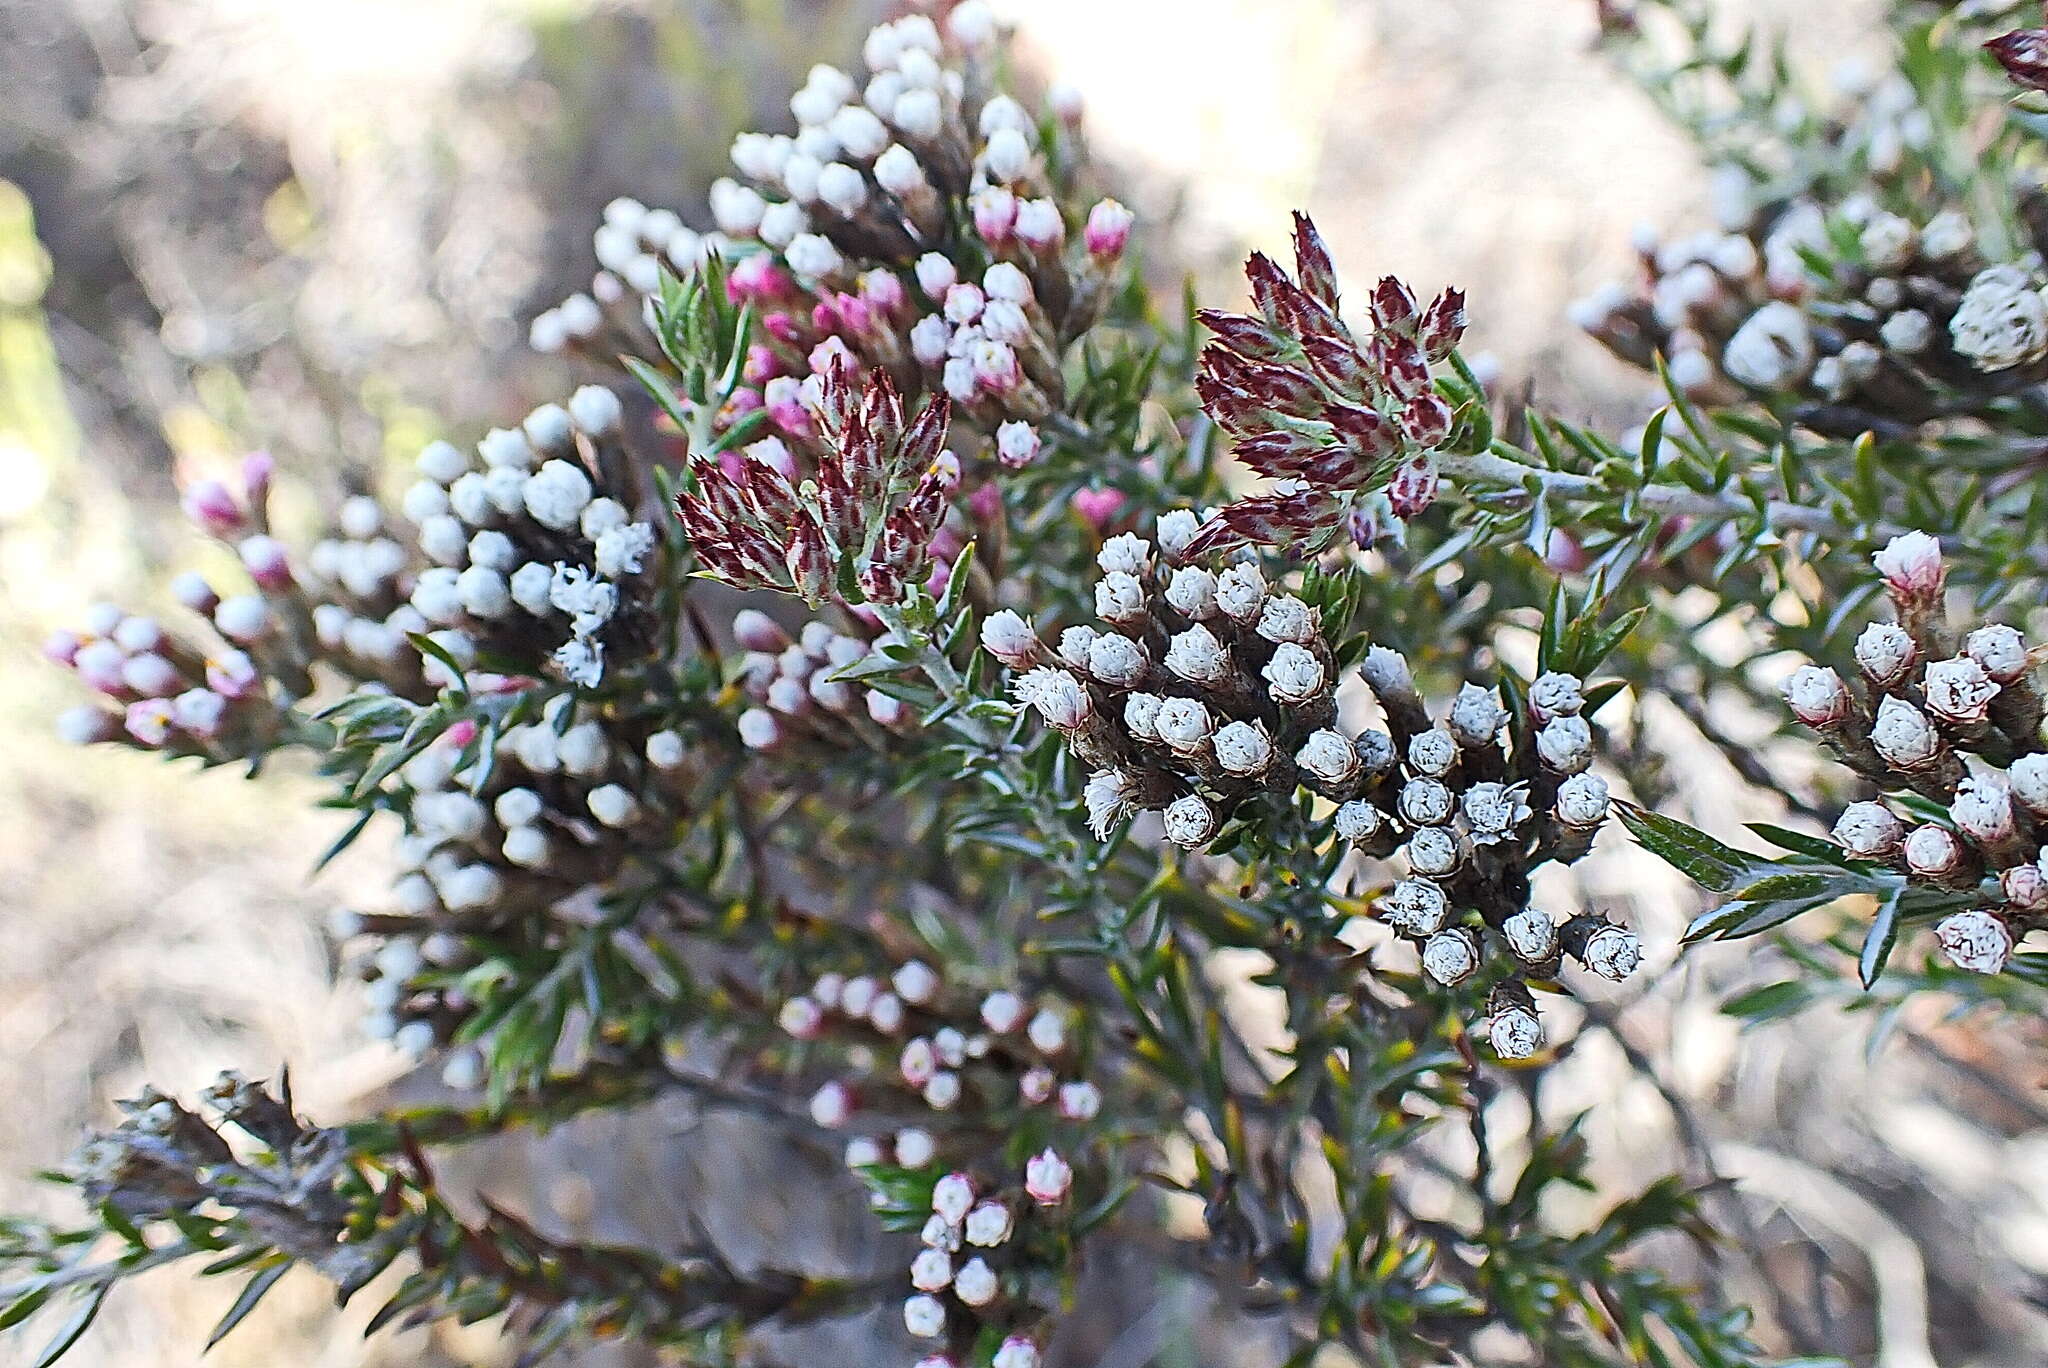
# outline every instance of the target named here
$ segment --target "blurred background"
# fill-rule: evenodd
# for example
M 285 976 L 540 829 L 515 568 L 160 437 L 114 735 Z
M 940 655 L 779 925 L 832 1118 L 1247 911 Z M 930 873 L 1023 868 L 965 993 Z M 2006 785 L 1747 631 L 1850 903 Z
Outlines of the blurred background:
M 787 93 L 814 60 L 849 61 L 879 0 L 0 0 L 0 785 L 0 1209 L 41 1203 L 26 1174 L 62 1159 L 84 1127 L 144 1081 L 190 1091 L 227 1066 L 265 1077 L 288 1060 L 303 1109 L 333 1119 L 407 1084 L 396 1052 L 353 1033 L 360 1006 L 331 989 L 325 910 L 376 904 L 384 855 L 369 841 L 312 881 L 307 872 L 337 828 L 302 775 L 183 774 L 127 754 L 69 751 L 49 733 L 71 681 L 34 659 L 38 638 L 101 597 L 149 607 L 168 571 L 205 565 L 176 508 L 176 485 L 268 446 L 305 504 L 382 482 L 430 436 L 466 437 L 563 391 L 565 364 L 524 350 L 529 317 L 589 279 L 590 229 L 607 199 L 629 193 L 695 220 L 735 130 L 785 126 Z M 1632 226 L 1704 227 L 1707 181 L 1691 149 L 1593 49 L 1592 0 L 1012 0 L 1025 62 L 1085 90 L 1090 131 L 1148 224 L 1154 273 L 1190 269 L 1210 301 L 1233 298 L 1243 249 L 1282 244 L 1291 207 L 1312 211 L 1354 286 L 1385 272 L 1469 291 L 1477 347 L 1564 416 L 1629 423 L 1649 409 L 1642 383 L 1564 325 L 1567 302 L 1629 269 Z M 1636 1186 L 1675 1167 L 1739 1178 L 1745 1222 L 1724 1265 L 1685 1264 L 1763 1309 L 1762 1337 L 1889 1368 L 2048 1362 L 2048 1112 L 2040 1098 L 2042 1042 L 2014 1027 L 1907 1015 L 1871 1047 L 1871 1022 L 1827 1009 L 1743 1032 L 1716 1005 L 1773 970 L 1747 942 L 1706 951 L 1597 1007 L 1560 1092 L 1599 1111 L 1592 1131 L 1605 1173 Z M 478 1147 L 453 1172 L 552 1225 L 593 1238 L 657 1238 L 671 1205 L 712 1188 L 706 1118 L 656 1109 L 629 1126 Z M 497 1364 L 507 1357 L 488 1330 L 419 1332 L 366 1345 L 315 1285 L 293 1279 L 208 1360 L 223 1365 Z M 117 1297 L 74 1362 L 111 1368 L 191 1364 L 232 1292 L 170 1270 Z M 1728 17 L 1784 27 L 1815 70 L 1885 50 L 1877 0 L 1727 0 Z M 1581 891 L 1628 913 L 1665 967 L 1692 894 L 1613 835 Z M 1685 768 L 1694 821 L 1726 833 L 1766 816 L 1713 758 Z M 1119 1351 L 1129 1367 L 1198 1361 L 1169 1331 Z M 786 1176 L 755 1191 L 750 1219 L 772 1239 Z M 1727 719 L 1761 737 L 1768 719 Z

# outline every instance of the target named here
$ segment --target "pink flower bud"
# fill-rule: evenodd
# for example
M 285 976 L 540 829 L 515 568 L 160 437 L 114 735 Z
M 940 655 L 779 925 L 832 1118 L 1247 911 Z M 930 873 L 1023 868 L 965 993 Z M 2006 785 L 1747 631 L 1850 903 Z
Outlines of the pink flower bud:
M 788 1034 L 797 1040 L 809 1040 L 815 1038 L 823 1027 L 824 1012 L 817 1002 L 806 996 L 797 996 L 785 1002 L 778 1013 L 778 1024 Z
M 992 186 L 973 193 L 969 202 L 977 234 L 991 246 L 999 246 L 1011 240 L 1019 211 L 1019 203 L 1014 193 L 1006 187 Z
M 1389 503 L 1395 516 L 1405 521 L 1420 515 L 1435 501 L 1440 483 L 1436 462 L 1431 456 L 1425 455 L 1405 464 L 1397 470 L 1387 488 Z
M 2048 874 L 2037 861 L 2013 866 L 2000 872 L 2001 893 L 2006 902 L 2016 908 L 2031 912 L 2048 911 Z
M 292 575 L 288 553 L 282 543 L 269 536 L 260 534 L 245 539 L 237 546 L 238 554 L 253 580 L 262 588 L 275 591 L 290 587 Z
M 1089 253 L 1096 258 L 1112 260 L 1120 256 L 1125 250 L 1134 220 L 1133 213 L 1114 199 L 1102 199 L 1090 209 L 1084 232 L 1084 242 Z
M 251 659 L 241 651 L 227 650 L 208 660 L 206 666 L 207 685 L 210 689 L 232 700 L 246 698 L 257 692 L 260 686 L 260 678 Z
M 1080 516 L 1099 532 L 1103 532 L 1113 525 L 1124 510 L 1127 498 L 1121 491 L 1114 489 L 1080 489 L 1071 496 L 1071 505 Z
M 975 1184 L 966 1173 L 954 1172 L 941 1177 L 933 1187 L 932 1210 L 947 1221 L 949 1225 L 959 1225 L 973 1206 L 976 1194 Z
M 1971 972 L 1990 974 L 2003 971 L 2014 949 L 2014 936 L 2008 924 L 1995 914 L 1981 909 L 1971 909 L 1953 914 L 1937 925 L 1936 934 L 1943 951 L 1957 967 Z
M 1064 1200 L 1072 1185 L 1073 1173 L 1070 1165 L 1053 1149 L 1048 1148 L 1027 1161 L 1025 1171 L 1025 1188 L 1028 1195 L 1040 1206 L 1053 1206 Z
M 851 1090 L 843 1083 L 831 1082 L 821 1087 L 812 1097 L 809 1109 L 813 1122 L 824 1128 L 835 1129 L 845 1125 L 853 1113 L 856 1101 Z
M 1042 443 L 1037 431 L 1029 424 L 1021 421 L 1010 421 L 999 425 L 997 432 L 997 454 L 1001 464 L 1012 469 L 1021 469 L 1036 461 L 1041 451 Z
M 41 648 L 45 659 L 61 667 L 72 668 L 83 643 L 82 638 L 76 633 L 66 630 L 58 630 L 46 637 Z
M 128 705 L 124 718 L 124 727 L 131 737 L 144 746 L 155 747 L 164 744 L 175 721 L 174 707 L 170 700 L 161 698 L 147 698 Z
M 1846 686 L 1833 669 L 1809 665 L 1799 669 L 1785 681 L 1781 691 L 1793 714 L 1805 725 L 1817 728 L 1831 727 L 1843 721 L 1850 713 L 1853 703 Z
M 248 503 L 251 508 L 260 508 L 266 503 L 276 466 L 274 458 L 266 451 L 259 450 L 245 455 L 241 464 L 241 477 Z
M 1965 866 L 1967 855 L 1958 837 L 1946 828 L 1929 822 L 1913 829 L 1905 839 L 1903 850 L 1909 872 L 1923 878 L 1941 880 L 1955 876 Z
M 1990 678 L 1976 661 L 1965 655 L 1930 663 L 1923 676 L 1927 712 L 1942 721 L 1957 726 L 1972 726 L 1985 720 L 1991 701 L 2000 691 L 2001 686 Z
M 215 479 L 203 479 L 187 487 L 181 499 L 181 505 L 189 518 L 207 534 L 219 537 L 229 535 L 243 525 L 245 518 L 243 510 L 225 484 Z
M 1939 542 L 1924 531 L 1912 531 L 1894 538 L 1872 558 L 1892 598 L 1901 602 L 1931 603 L 1941 592 L 1946 574 Z

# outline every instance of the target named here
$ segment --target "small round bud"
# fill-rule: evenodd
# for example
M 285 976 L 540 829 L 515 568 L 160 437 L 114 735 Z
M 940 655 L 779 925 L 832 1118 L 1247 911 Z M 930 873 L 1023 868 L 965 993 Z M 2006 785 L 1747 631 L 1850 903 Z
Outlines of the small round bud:
M 1200 754 L 1208 748 L 1213 732 L 1213 723 L 1207 707 L 1197 699 L 1174 697 L 1163 700 L 1154 719 L 1154 726 L 1161 741 L 1178 754 L 1190 756 Z
M 1583 683 L 1577 676 L 1556 672 L 1545 672 L 1532 681 L 1529 692 L 1529 700 L 1532 713 L 1540 723 L 1562 715 L 1577 715 L 1584 707 Z
M 1587 939 L 1581 957 L 1586 966 L 1601 977 L 1618 982 L 1632 975 L 1639 966 L 1641 958 L 1641 943 L 1634 933 L 1623 927 L 1609 925 L 1596 928 Z
M 2025 675 L 2028 669 L 2028 651 L 2024 640 L 2018 631 L 2004 624 L 1992 624 L 1973 630 L 1965 640 L 1965 653 L 1980 666 L 1990 679 L 2001 685 L 2010 685 Z
M 1436 728 L 1416 733 L 1410 740 L 1407 757 L 1410 768 L 1418 775 L 1441 779 L 1456 765 L 1459 753 L 1458 745 L 1448 732 Z
M 1431 936 L 1420 951 L 1423 970 L 1440 984 L 1454 986 L 1465 981 L 1478 969 L 1479 949 L 1476 936 L 1467 928 L 1451 928 Z
M 1939 541 L 1925 532 L 1911 531 L 1893 538 L 1872 557 L 1890 595 L 1901 601 L 1930 602 L 1941 593 L 1945 572 Z
M 1219 610 L 1217 600 L 1218 581 L 1214 574 L 1200 566 L 1180 566 L 1173 571 L 1164 592 L 1166 603 L 1192 621 L 1198 622 L 1214 617 Z
M 1563 774 L 1575 774 L 1589 767 L 1592 761 L 1592 739 L 1589 725 L 1583 718 L 1575 715 L 1562 715 L 1553 718 L 1536 735 L 1536 746 L 1539 758 L 1546 767 Z
M 1101 1102 L 1100 1092 L 1093 1083 L 1078 1081 L 1061 1085 L 1058 1095 L 1058 1111 L 1063 1118 L 1076 1121 L 1087 1121 L 1099 1114 Z
M 1939 720 L 1955 726 L 1973 726 L 1986 720 L 1991 701 L 2002 687 L 1989 676 L 1978 662 L 1967 655 L 1931 662 L 1922 675 L 1927 712 Z
M 1909 702 L 1896 696 L 1888 695 L 1881 700 L 1873 725 L 1870 738 L 1873 746 L 1888 765 L 1898 770 L 1909 772 L 1925 769 L 1937 762 L 1944 752 L 1943 742 L 1926 716 Z
M 1846 686 L 1833 669 L 1809 665 L 1796 670 L 1783 684 L 1781 693 L 1798 721 L 1810 727 L 1825 728 L 1835 726 L 1848 717 L 1854 705 Z
M 893 1147 L 896 1163 L 901 1167 L 914 1169 L 923 1167 L 931 1162 L 936 1153 L 936 1141 L 929 1132 L 919 1128 L 905 1128 L 896 1134 Z
M 999 1289 L 998 1277 L 983 1259 L 976 1257 L 971 1259 L 955 1274 L 953 1290 L 962 1303 L 970 1307 L 981 1307 L 993 1301 Z
M 1491 1013 L 1487 1022 L 1488 1040 L 1499 1057 L 1511 1060 L 1525 1059 L 1533 1056 L 1543 1043 L 1543 1032 L 1540 1020 L 1535 1012 L 1526 1006 L 1513 1003 Z
M 853 1113 L 854 1099 L 850 1090 L 843 1083 L 829 1082 L 812 1095 L 809 1107 L 810 1117 L 820 1127 L 834 1129 L 845 1125 Z
M 1377 834 L 1384 822 L 1376 806 L 1362 800 L 1353 800 L 1340 805 L 1333 818 L 1333 827 L 1341 839 L 1354 843 L 1369 841 Z
M 1609 789 L 1604 780 L 1590 773 L 1583 772 L 1567 779 L 1559 786 L 1553 812 L 1560 824 L 1576 830 L 1589 830 L 1600 825 L 1608 814 L 1610 803 Z
M 1940 880 L 1954 877 L 1966 866 L 1967 854 L 1959 838 L 1947 828 L 1928 822 L 1913 829 L 1903 842 L 1903 853 L 1909 872 L 1921 878 Z
M 1006 1034 L 1018 1028 L 1025 1020 L 1027 1008 L 1024 1002 L 1016 993 L 1005 990 L 999 990 L 989 994 L 984 1000 L 980 1009 L 980 1017 L 989 1030 L 999 1035 Z
M 1394 884 L 1381 903 L 1381 911 L 1386 921 L 1405 934 L 1420 937 L 1432 936 L 1442 928 L 1449 914 L 1448 899 L 1437 885 L 1426 879 L 1413 878 L 1401 880 Z
M 933 1187 L 932 1210 L 952 1225 L 960 1224 L 975 1203 L 976 1191 L 972 1179 L 964 1173 L 954 1172 L 941 1177 Z
M 1454 872 L 1460 863 L 1462 853 L 1456 834 L 1447 827 L 1426 826 L 1415 830 L 1410 836 L 1404 848 L 1411 871 L 1418 875 L 1433 878 L 1446 876 Z
M 991 1200 L 981 1202 L 970 1210 L 964 1222 L 964 1234 L 968 1243 L 983 1247 L 993 1247 L 1005 1243 L 1013 1233 L 1014 1223 L 1011 1211 L 1005 1203 Z
M 1864 801 L 1849 804 L 1831 831 L 1834 838 L 1852 858 L 1877 861 L 1887 860 L 1898 851 L 1906 833 L 1905 825 L 1883 802 Z
M 1324 729 L 1311 734 L 1297 753 L 1296 760 L 1303 770 L 1326 785 L 1340 787 L 1347 785 L 1359 776 L 1362 767 L 1351 742 L 1337 731 Z
M 1525 799 L 1527 789 L 1521 785 L 1510 786 L 1492 782 L 1481 782 L 1468 788 L 1460 801 L 1475 844 L 1493 844 L 1513 838 L 1518 828 L 1533 814 Z
M 2007 770 L 2009 784 L 2014 795 L 2023 805 L 2038 816 L 2048 816 L 2048 754 L 2034 753 L 2015 759 Z
M 900 965 L 892 976 L 891 983 L 897 996 L 905 1002 L 921 1006 L 931 1001 L 939 985 L 939 977 L 931 967 L 921 961 L 912 960 Z
M 1508 718 L 1507 710 L 1500 704 L 1495 691 L 1475 684 L 1467 683 L 1461 687 L 1450 712 L 1449 727 L 1452 735 L 1461 746 L 1473 748 L 1491 744 Z
M 1559 937 L 1556 926 L 1546 914 L 1534 908 L 1526 908 L 1503 922 L 1502 935 L 1512 954 L 1525 963 L 1540 964 L 1550 960 L 1558 953 Z
M 1233 671 L 1233 663 L 1226 647 L 1205 625 L 1198 623 L 1186 631 L 1171 637 L 1164 663 L 1169 672 L 1192 684 L 1214 686 L 1228 681 Z
M 1257 777 L 1263 775 L 1273 762 L 1273 746 L 1260 723 L 1232 722 L 1217 731 L 1212 742 L 1218 764 L 1229 774 L 1241 777 Z
M 1248 562 L 1241 562 L 1227 568 L 1217 580 L 1217 605 L 1227 616 L 1240 623 L 1250 623 L 1258 620 L 1263 613 L 1266 597 L 1265 581 L 1257 566 Z
M 1050 1147 L 1026 1161 L 1025 1186 L 1027 1194 L 1040 1206 L 1055 1206 L 1064 1199 L 1071 1187 L 1073 1175 L 1071 1167 Z
M 824 1017 L 823 1009 L 809 997 L 799 996 L 787 1000 L 779 1010 L 777 1017 L 778 1024 L 785 1033 L 798 1040 L 814 1039 L 822 1028 Z
M 1990 974 L 2002 972 L 2011 956 L 2015 942 L 2011 928 L 2001 917 L 1981 909 L 1969 909 L 1951 915 L 1936 925 L 1936 935 L 1943 951 L 1956 967 L 1972 972 Z
M 1904 680 L 1918 661 L 1918 649 L 1912 638 L 1903 628 L 1891 623 L 1872 623 L 1860 633 L 1854 645 L 1854 654 L 1860 668 L 1872 684 L 1882 689 L 1892 688 Z
M 936 1339 L 944 1334 L 946 1320 L 944 1305 L 931 1295 L 922 1293 L 906 1300 L 903 1309 L 904 1323 L 909 1333 L 917 1338 Z
M 1428 778 L 1411 779 L 1402 789 L 1397 804 L 1400 817 L 1412 827 L 1441 825 L 1451 819 L 1455 804 L 1451 790 L 1439 780 Z
M 1216 811 L 1207 800 L 1196 794 L 1189 794 L 1176 800 L 1165 809 L 1163 815 L 1165 832 L 1169 840 L 1186 849 L 1200 849 L 1213 838 L 1220 824 Z
M 1139 642 L 1115 633 L 1106 633 L 1099 636 L 1091 643 L 1089 655 L 1089 673 L 1100 682 L 1116 688 L 1133 688 L 1144 682 L 1151 670 L 1151 663 L 1145 649 Z
M 941 1291 L 953 1280 L 952 1258 L 945 1250 L 937 1248 L 922 1249 L 912 1263 L 910 1270 L 910 1279 L 914 1288 L 921 1292 L 934 1293 Z

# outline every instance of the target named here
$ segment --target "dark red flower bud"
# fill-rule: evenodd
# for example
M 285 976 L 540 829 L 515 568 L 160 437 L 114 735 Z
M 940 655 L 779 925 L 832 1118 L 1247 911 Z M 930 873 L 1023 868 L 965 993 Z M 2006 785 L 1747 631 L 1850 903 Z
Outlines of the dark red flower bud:
M 2048 90 L 2048 29 L 2026 30 L 2014 31 L 1993 39 L 1984 44 L 2015 83 L 2027 89 L 2039 91 Z
M 1333 314 L 1337 312 L 1339 301 L 1338 284 L 1334 266 L 1319 232 L 1307 216 L 1297 210 L 1293 216 L 1297 274 L 1302 288 Z
M 1440 481 L 1434 458 L 1426 454 L 1403 465 L 1395 474 L 1387 489 L 1390 506 L 1395 515 L 1405 521 L 1422 513 L 1434 502 Z
M 1410 442 L 1417 447 L 1432 449 L 1441 445 L 1451 430 L 1452 414 L 1447 404 L 1432 392 L 1415 395 L 1404 408 L 1401 417 L 1401 425 Z
M 1382 277 L 1370 295 L 1370 310 L 1376 329 L 1412 336 L 1417 319 L 1417 303 L 1413 294 L 1404 283 L 1392 276 Z
M 1457 346 L 1467 325 L 1465 297 L 1461 290 L 1450 288 L 1440 293 L 1426 309 L 1419 326 L 1418 340 L 1430 362 L 1441 361 Z

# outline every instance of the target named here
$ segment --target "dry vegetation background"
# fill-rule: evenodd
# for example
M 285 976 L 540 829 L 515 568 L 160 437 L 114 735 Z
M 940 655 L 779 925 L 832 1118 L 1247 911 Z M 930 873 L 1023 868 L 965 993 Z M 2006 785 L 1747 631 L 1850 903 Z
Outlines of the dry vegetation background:
M 69 683 L 33 659 L 37 637 L 103 595 L 143 603 L 166 569 L 204 563 L 175 513 L 174 482 L 268 444 L 303 482 L 304 512 L 345 487 L 377 484 L 428 435 L 464 436 L 559 391 L 562 370 L 522 353 L 523 320 L 588 274 L 588 228 L 604 200 L 626 191 L 694 213 L 733 129 L 776 122 L 793 72 L 850 51 L 873 5 L 812 0 L 346 0 L 0 0 L 0 833 L 0 1207 L 42 1200 L 22 1176 L 63 1156 L 83 1126 L 144 1080 L 189 1090 L 226 1065 L 263 1075 L 289 1060 L 306 1110 L 335 1117 L 403 1080 L 395 1054 L 353 1036 L 349 994 L 331 991 L 324 911 L 377 898 L 381 853 L 365 848 L 309 884 L 305 873 L 338 824 L 310 808 L 304 776 L 188 775 L 123 755 L 69 752 L 48 735 Z M 1471 292 L 1478 344 L 1568 415 L 1641 413 L 1640 385 L 1561 323 L 1567 301 L 1627 267 L 1632 224 L 1704 222 L 1704 179 L 1686 144 L 1591 50 L 1591 0 L 1014 0 L 1028 56 L 1087 89 L 1097 145 L 1126 169 L 1161 236 L 1220 295 L 1243 246 L 1278 244 L 1291 206 L 1313 211 L 1354 283 L 1386 271 Z M 2048 1360 L 2048 1117 L 2039 1100 L 2041 1042 L 1916 1014 L 1869 1060 L 1866 1020 L 1826 1011 L 1740 1036 L 1715 1003 L 1771 968 L 1741 946 L 1711 950 L 1600 1009 L 1663 1073 L 1648 1079 L 1598 1030 L 1564 1067 L 1562 1101 L 1605 1104 L 1592 1133 L 1608 1173 L 1641 1180 L 1677 1165 L 1739 1176 L 1755 1238 L 1783 1250 L 1764 1265 L 1808 1323 L 1765 1325 L 1883 1368 L 2020 1368 Z M 771 1240 L 817 1184 L 736 1180 L 712 1119 L 664 1104 L 625 1127 L 487 1147 L 461 1161 L 462 1176 L 555 1225 L 597 1238 L 662 1238 L 683 1202 L 743 1190 L 753 1239 Z M 488 1333 L 438 1331 L 364 1345 L 310 1283 L 292 1281 L 210 1360 L 223 1365 L 493 1364 L 504 1357 Z M 76 1361 L 111 1368 L 199 1363 L 206 1330 L 232 1293 L 170 1272 L 120 1296 Z M 1587 867 L 1586 894 L 1626 908 L 1663 966 L 1691 904 L 1670 872 L 1619 849 Z M 1816 65 L 1881 45 L 1873 0 L 1730 0 L 1729 14 L 1789 26 Z M 1102 1360 L 1128 1368 L 1230 1361 L 1148 1316 Z M 1711 759 L 1689 769 L 1693 819 L 1726 832 L 1743 817 L 1732 778 Z M 1750 1259 L 1729 1259 L 1729 1290 L 1767 1304 Z M 859 1197 L 847 1190 L 834 1220 L 856 1231 Z

